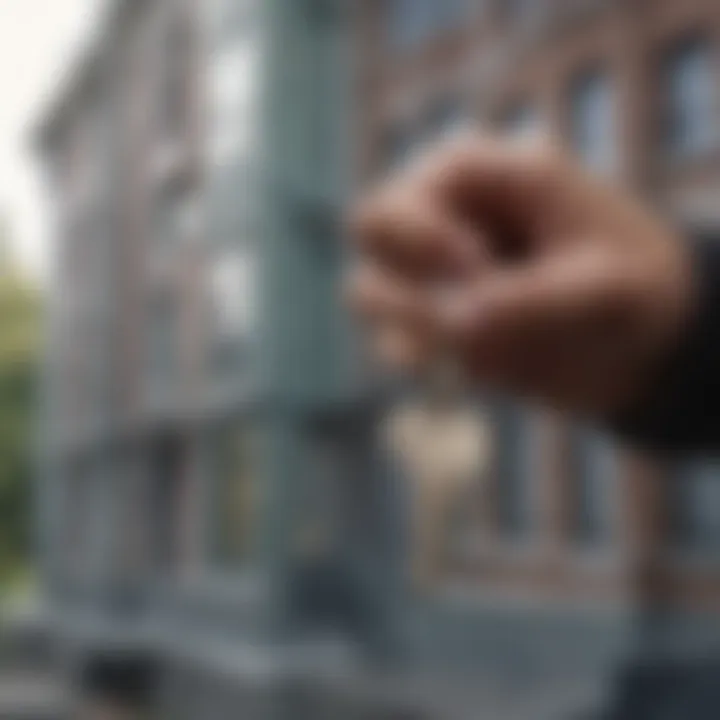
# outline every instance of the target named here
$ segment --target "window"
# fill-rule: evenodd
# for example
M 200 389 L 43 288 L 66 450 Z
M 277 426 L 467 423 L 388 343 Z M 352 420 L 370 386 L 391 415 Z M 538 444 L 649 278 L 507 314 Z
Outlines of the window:
M 347 469 L 344 464 L 347 460 L 342 451 L 342 446 L 333 432 L 321 431 L 310 436 L 311 448 L 309 455 L 312 468 L 302 494 L 297 503 L 298 514 L 300 518 L 298 534 L 294 539 L 295 549 L 299 556 L 311 561 L 323 560 L 336 551 L 343 526 L 341 515 L 348 508 L 343 504 L 347 493 L 352 493 L 355 488 L 348 489 L 342 482 L 346 479 Z
M 68 473 L 64 480 L 64 493 L 62 513 L 65 559 L 63 570 L 70 583 L 82 583 L 98 578 L 107 568 L 112 539 L 111 534 L 112 528 L 111 517 L 114 506 L 112 495 L 113 478 L 107 466 L 86 460 L 71 463 L 68 467 Z
M 395 47 L 403 49 L 410 47 L 426 39 L 433 24 L 433 6 L 437 0 L 392 0 L 390 4 L 389 21 L 389 32 L 391 44 Z
M 425 137 L 429 143 L 461 127 L 466 119 L 463 104 L 456 98 L 450 98 L 446 98 L 436 103 L 428 112 L 424 123 L 425 129 Z
M 189 476 L 188 471 L 188 459 L 184 442 L 180 436 L 170 434 L 153 438 L 148 445 L 148 468 L 147 509 L 151 525 L 150 530 L 150 556 L 153 571 L 168 575 L 175 573 L 179 569 L 184 559 L 184 542 L 188 539 L 183 535 L 186 528 L 187 497 Z
M 503 0 L 503 4 L 509 21 L 516 24 L 525 25 L 539 18 L 541 14 L 546 8 L 544 7 L 546 0 Z
M 535 471 L 535 457 L 532 419 L 518 407 L 508 405 L 500 409 L 497 415 L 497 463 L 496 467 L 497 477 L 498 507 L 499 524 L 502 536 L 515 541 L 524 540 L 532 530 L 533 518 L 533 486 Z
M 389 20 L 389 32 L 391 44 L 395 47 L 403 49 L 408 48 L 431 38 L 433 34 L 461 26 L 462 22 L 469 14 L 475 5 L 474 0 L 392 0 L 390 7 Z
M 63 541 L 65 556 L 64 571 L 71 582 L 85 578 L 91 569 L 91 548 L 93 544 L 93 520 L 98 510 L 93 505 L 93 482 L 97 480 L 85 465 L 72 464 L 68 475 L 64 480 L 64 502 L 62 510 Z
M 154 235 L 158 246 L 168 246 L 174 249 L 179 245 L 192 243 L 198 240 L 202 230 L 202 203 L 200 194 L 195 186 L 180 182 L 166 187 L 157 197 L 157 201 L 154 209 L 155 219 Z
M 210 276 L 213 319 L 213 369 L 219 372 L 237 370 L 239 366 L 255 327 L 258 310 L 255 292 L 255 265 L 249 251 L 227 251 L 218 258 Z
M 501 121 L 501 127 L 504 132 L 511 137 L 516 138 L 525 138 L 534 135 L 540 128 L 540 118 L 538 112 L 530 105 L 519 105 L 510 110 Z
M 581 77 L 572 85 L 570 101 L 571 110 L 570 127 L 570 138 L 576 152 L 589 168 L 599 173 L 608 174 L 616 171 L 617 157 L 615 111 L 615 101 L 613 89 L 609 78 L 601 72 L 592 72 Z
M 246 158 L 252 154 L 255 137 L 257 104 L 259 50 L 256 44 L 244 38 L 215 56 L 211 70 L 211 102 L 213 118 L 213 126 L 211 130 L 211 154 L 213 162 L 220 164 L 239 158 Z
M 575 538 L 582 545 L 593 547 L 603 546 L 611 542 L 614 530 L 615 512 L 614 494 L 615 486 L 615 476 L 617 471 L 615 451 L 606 438 L 592 431 L 576 428 L 570 435 L 570 465 L 575 495 Z
M 181 243 L 190 243 L 198 241 L 202 230 L 202 212 L 200 194 L 196 191 L 189 191 L 180 195 L 171 209 L 170 216 L 170 222 L 175 238 Z
M 165 52 L 164 81 L 162 96 L 161 119 L 162 129 L 167 136 L 176 137 L 184 130 L 190 109 L 191 49 L 192 51 L 191 22 L 186 13 L 181 12 L 173 16 L 167 29 Z
M 671 509 L 675 539 L 681 547 L 693 550 L 720 550 L 720 465 L 693 465 L 681 469 L 671 480 Z
M 712 55 L 708 46 L 700 41 L 684 44 L 670 55 L 667 65 L 667 128 L 668 142 L 671 152 L 683 155 L 706 151 L 717 141 L 717 94 Z
M 175 388 L 175 381 L 179 367 L 178 360 L 180 325 L 180 314 L 176 297 L 170 292 L 163 291 L 153 294 L 148 303 L 146 313 L 146 358 L 148 393 L 153 398 L 168 396 Z
M 452 28 L 460 26 L 463 22 L 477 6 L 476 0 L 443 0 L 440 2 L 435 2 L 433 6 L 435 11 L 434 21 L 436 26 L 440 28 Z
M 256 452 L 256 435 L 247 423 L 235 422 L 217 428 L 211 441 L 212 449 L 211 471 L 213 475 L 212 490 L 212 520 L 210 524 L 212 535 L 212 555 L 216 564 L 227 567 L 235 567 L 248 560 L 251 550 L 252 531 L 258 507 L 256 472 L 258 458 Z
M 382 166 L 389 170 L 399 167 L 409 161 L 420 146 L 422 137 L 416 126 L 410 123 L 398 123 L 386 132 L 383 144 L 383 151 Z
M 403 164 L 412 158 L 414 154 L 446 135 L 461 127 L 467 119 L 462 103 L 457 98 L 451 97 L 437 102 L 418 118 L 395 125 L 386 133 L 384 153 L 385 167 L 391 169 Z
M 216 328 L 221 336 L 246 337 L 253 331 L 256 312 L 254 290 L 255 268 L 249 253 L 238 251 L 226 253 L 219 258 L 214 269 L 212 279 L 212 292 L 214 301 Z

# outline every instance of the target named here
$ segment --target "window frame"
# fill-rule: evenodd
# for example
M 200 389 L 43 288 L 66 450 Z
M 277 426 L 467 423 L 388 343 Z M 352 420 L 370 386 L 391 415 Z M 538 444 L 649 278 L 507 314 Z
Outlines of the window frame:
M 495 495 L 493 512 L 498 546 L 504 550 L 533 551 L 541 545 L 539 539 L 540 525 L 538 495 L 540 488 L 542 469 L 539 465 L 538 422 L 532 411 L 524 406 L 504 400 L 499 407 L 492 410 L 490 414 L 494 435 L 493 468 Z M 505 471 L 508 466 L 508 456 L 512 467 L 513 484 L 520 483 L 520 510 L 522 527 L 515 527 L 516 518 L 511 528 L 507 526 L 502 489 L 507 487 Z M 507 432 L 512 433 L 512 440 L 508 445 Z
M 593 428 L 574 426 L 568 432 L 569 455 L 568 462 L 572 486 L 571 497 L 573 511 L 571 528 L 568 540 L 573 553 L 579 553 L 583 556 L 600 557 L 613 555 L 618 548 L 619 540 L 618 536 L 621 506 L 618 494 L 618 480 L 622 472 L 619 451 L 605 435 Z M 596 499 L 598 487 L 602 487 L 603 501 L 603 510 L 607 513 L 607 517 L 601 518 L 598 524 L 596 517 L 590 522 L 589 533 L 584 527 L 582 519 L 588 515 L 583 512 L 583 497 L 591 503 Z M 586 482 L 592 483 L 588 493 Z M 599 535 L 597 529 L 598 525 L 600 529 Z M 602 467 L 597 466 L 601 461 Z
M 218 413 L 207 422 L 201 433 L 201 487 L 203 492 L 202 527 L 202 540 L 201 545 L 203 576 L 211 578 L 224 585 L 247 587 L 262 574 L 262 551 L 261 546 L 267 497 L 262 487 L 266 485 L 265 446 L 269 439 L 262 434 L 268 431 L 267 420 L 259 402 L 243 403 L 240 408 Z M 242 558 L 218 558 L 218 539 L 219 529 L 216 512 L 218 506 L 219 486 L 222 479 L 217 456 L 219 444 L 233 436 L 238 429 L 249 428 L 252 436 L 250 480 L 253 484 L 254 507 L 253 520 L 249 529 L 244 531 L 246 548 Z
M 687 161 L 702 158 L 720 147 L 720 93 L 718 87 L 719 65 L 717 49 L 712 37 L 699 30 L 678 37 L 664 47 L 660 62 L 660 114 L 661 121 L 659 131 L 664 156 L 676 161 Z M 711 117 L 707 119 L 708 136 L 700 140 L 684 140 L 684 144 L 679 143 L 677 123 L 678 118 L 676 101 L 679 99 L 676 94 L 679 68 L 683 61 L 687 61 L 695 52 L 705 56 L 708 86 L 712 94 L 706 101 Z M 684 113 L 684 108 L 680 108 L 680 114 Z
M 567 124 L 569 141 L 573 151 L 587 169 L 602 176 L 616 176 L 622 171 L 621 124 L 617 78 L 610 63 L 599 62 L 585 67 L 571 77 L 567 88 Z M 601 147 L 586 147 L 589 125 L 585 121 L 589 118 L 594 121 L 598 114 L 598 89 L 603 100 L 602 114 L 607 121 L 601 140 Z M 584 115 L 583 127 L 578 126 L 579 115 Z M 581 133 L 587 136 L 581 138 Z
M 711 537 L 705 532 L 706 528 L 698 528 L 694 516 L 688 514 L 695 507 L 690 507 L 691 503 L 697 502 L 697 483 L 720 483 L 720 465 L 711 463 L 693 463 L 675 468 L 668 479 L 671 506 L 670 541 L 674 553 L 684 558 L 703 559 L 708 560 L 716 566 L 720 566 L 720 513 L 717 514 L 717 525 Z M 689 526 L 693 532 L 686 532 Z M 713 479 L 710 474 L 719 476 Z

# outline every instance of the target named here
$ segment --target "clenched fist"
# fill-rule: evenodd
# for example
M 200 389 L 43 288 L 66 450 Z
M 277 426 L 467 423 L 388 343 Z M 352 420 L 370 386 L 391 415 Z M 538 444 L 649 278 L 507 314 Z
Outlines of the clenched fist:
M 620 411 L 639 400 L 673 347 L 691 311 L 694 291 L 689 253 L 672 229 L 627 194 L 590 176 L 557 149 L 470 134 L 437 149 L 363 200 L 353 214 L 352 227 L 362 258 L 349 284 L 353 305 L 369 324 L 382 359 L 409 369 L 424 368 L 449 352 L 470 380 L 567 411 L 600 418 Z

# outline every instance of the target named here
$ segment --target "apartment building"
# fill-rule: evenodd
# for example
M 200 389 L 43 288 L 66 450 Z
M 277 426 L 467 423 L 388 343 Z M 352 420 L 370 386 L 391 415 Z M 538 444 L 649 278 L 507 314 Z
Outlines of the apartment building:
M 442 572 L 431 589 L 420 592 L 406 572 L 410 550 L 402 519 L 413 491 L 375 431 L 395 406 L 394 394 L 369 392 L 376 379 L 357 354 L 335 291 L 346 256 L 338 221 L 343 204 L 358 188 L 394 168 L 417 148 L 459 124 L 478 123 L 515 133 L 546 132 L 564 140 L 592 168 L 630 186 L 692 226 L 715 227 L 716 215 L 720 7 L 710 0 L 591 0 L 366 0 L 362 2 L 214 0 L 124 0 L 114 4 L 42 125 L 41 140 L 57 214 L 56 259 L 46 386 L 41 514 L 42 558 L 57 632 L 75 674 L 115 678 L 160 660 L 163 695 L 175 718 L 224 717 L 242 707 L 254 716 L 337 716 L 343 701 L 379 712 L 410 700 L 442 717 L 461 717 L 480 698 L 507 708 L 521 682 L 526 705 L 516 716 L 585 708 L 609 674 L 651 633 L 716 642 L 718 626 L 702 615 L 719 600 L 717 473 L 712 467 L 675 468 L 620 450 L 595 431 L 497 398 L 479 397 L 476 412 L 492 430 L 490 493 L 459 498 L 464 508 L 444 549 Z M 394 672 L 370 681 L 354 659 L 359 655 L 394 660 Z

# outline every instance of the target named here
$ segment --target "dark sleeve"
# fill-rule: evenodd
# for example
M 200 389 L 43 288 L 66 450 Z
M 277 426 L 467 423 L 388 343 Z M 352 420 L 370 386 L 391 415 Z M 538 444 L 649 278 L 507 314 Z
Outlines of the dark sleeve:
M 713 238 L 704 233 L 694 233 L 691 243 L 696 286 L 698 291 L 694 312 L 675 351 L 659 374 L 654 391 L 642 404 L 611 424 L 618 435 L 632 445 L 673 456 L 694 454 L 703 455 L 720 454 L 720 237 Z

